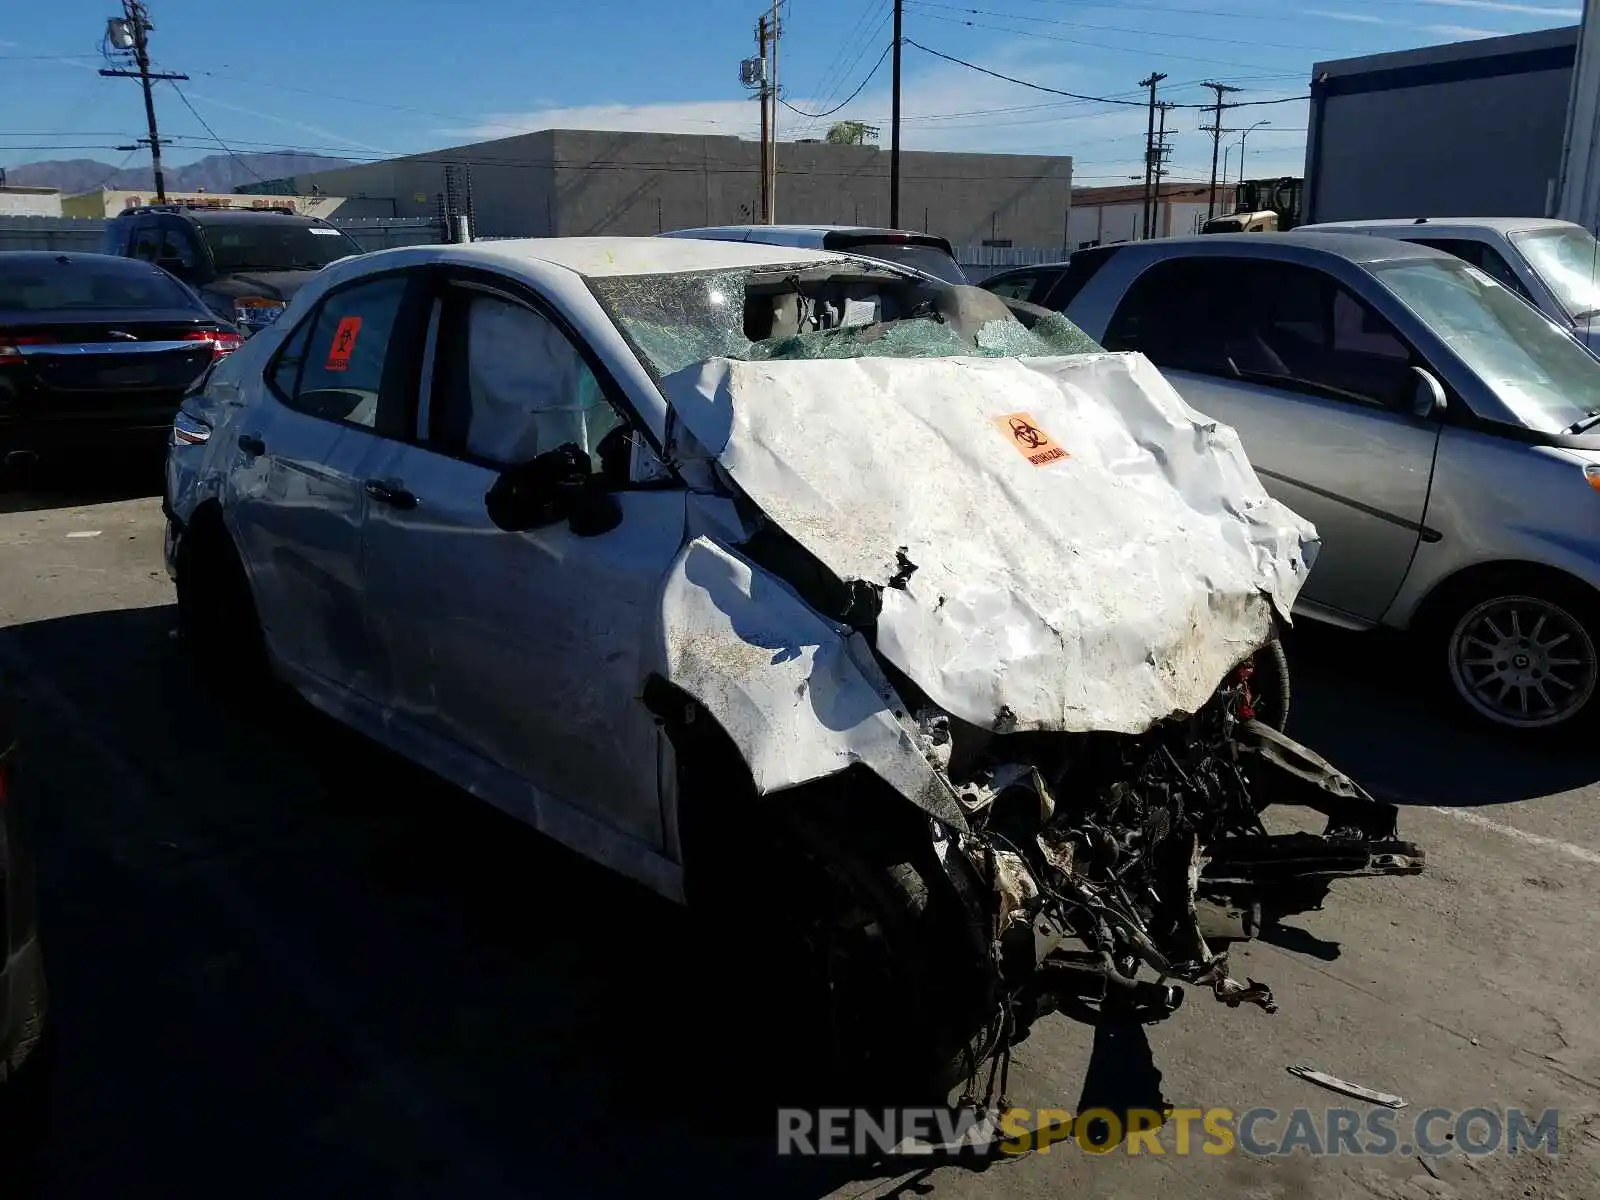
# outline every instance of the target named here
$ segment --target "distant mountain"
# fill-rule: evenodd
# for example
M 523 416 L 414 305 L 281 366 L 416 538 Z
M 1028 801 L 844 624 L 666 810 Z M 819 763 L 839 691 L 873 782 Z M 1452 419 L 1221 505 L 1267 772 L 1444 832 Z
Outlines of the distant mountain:
M 233 156 L 222 154 L 209 156 L 184 165 L 165 167 L 166 185 L 170 191 L 228 192 L 238 186 L 351 165 L 348 160 L 327 156 L 293 153 L 261 153 Z M 113 165 L 90 159 L 47 160 L 4 168 L 6 182 L 13 185 L 55 187 L 68 195 L 103 188 L 149 189 L 153 184 L 147 155 L 141 165 L 118 169 Z

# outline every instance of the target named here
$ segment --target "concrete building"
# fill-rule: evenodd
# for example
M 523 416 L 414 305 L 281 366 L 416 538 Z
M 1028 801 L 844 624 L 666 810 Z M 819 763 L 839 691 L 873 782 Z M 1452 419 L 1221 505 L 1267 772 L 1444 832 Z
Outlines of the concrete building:
M 63 216 L 62 199 L 59 189 L 51 188 L 0 184 L 0 216 L 18 216 L 59 217 Z
M 1579 29 L 1569 27 L 1315 64 L 1312 75 L 1303 221 L 1307 222 L 1405 216 L 1531 216 L 1551 213 L 1560 170 Z
M 342 217 L 343 197 L 320 195 L 248 195 L 225 193 L 167 191 L 167 203 L 234 208 L 292 207 L 299 214 L 326 218 L 338 211 Z M 153 190 L 101 189 L 61 198 L 57 215 L 81 218 L 104 219 L 115 216 L 127 208 L 157 203 Z
M 758 218 L 760 143 L 727 136 L 678 135 L 557 129 L 295 177 L 294 190 L 304 196 L 314 190 L 347 197 L 351 215 L 436 216 L 447 185 L 446 168 L 456 168 L 454 187 L 470 186 L 476 234 L 483 236 L 647 235 L 675 228 L 752 222 Z M 907 152 L 902 155 L 900 224 L 939 234 L 958 245 L 988 243 L 1021 247 L 1061 247 L 1067 235 L 1072 163 L 1071 157 Z M 816 143 L 779 143 L 776 218 L 783 223 L 888 224 L 888 153 L 884 148 Z
M 1143 184 L 1135 184 L 1073 189 L 1066 249 L 1073 250 L 1103 244 L 1140 240 L 1143 232 Z M 1173 182 L 1160 184 L 1156 202 L 1155 237 L 1195 234 L 1207 216 L 1210 194 L 1209 185 Z M 1219 182 L 1216 191 L 1215 214 L 1225 214 L 1234 211 L 1235 189 Z

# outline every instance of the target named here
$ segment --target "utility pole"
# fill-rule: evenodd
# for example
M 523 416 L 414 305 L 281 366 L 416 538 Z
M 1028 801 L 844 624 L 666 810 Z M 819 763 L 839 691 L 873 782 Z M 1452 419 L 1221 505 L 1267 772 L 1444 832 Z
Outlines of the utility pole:
M 903 0 L 893 0 L 892 91 L 890 180 L 889 225 L 893 228 L 900 228 L 901 91 L 902 71 L 902 44 Z
M 1143 239 L 1151 238 L 1152 209 L 1151 190 L 1152 174 L 1154 163 L 1154 147 L 1156 108 L 1156 85 L 1167 77 L 1164 73 L 1153 72 L 1150 76 L 1139 82 L 1139 86 L 1149 88 L 1148 120 L 1143 199 Z
M 759 18 L 757 29 L 758 47 L 758 58 L 763 71 L 763 79 L 759 93 L 760 115 L 760 192 L 759 218 L 761 223 L 768 223 L 770 206 L 769 183 L 769 104 L 770 98 L 765 79 L 765 65 L 767 60 L 768 18 L 764 15 Z
M 771 51 L 770 102 L 770 121 L 771 137 L 768 159 L 770 174 L 766 223 L 771 224 L 776 223 L 778 121 L 780 102 L 780 91 L 778 65 L 781 28 L 779 17 L 779 0 L 773 0 L 769 23 Z
M 147 143 L 150 149 L 157 203 L 165 203 L 166 198 L 161 156 L 161 147 L 151 85 L 153 81 L 167 81 L 189 80 L 185 74 L 151 72 L 148 49 L 148 34 L 154 29 L 142 0 L 123 0 L 124 17 L 108 19 L 107 38 L 113 48 L 119 51 L 131 51 L 137 70 L 100 68 L 99 75 L 110 77 L 137 78 L 141 82 L 148 129 Z
M 1213 146 L 1207 215 L 1208 221 L 1215 213 L 1219 145 L 1221 137 L 1225 134 L 1234 131 L 1222 127 L 1223 100 L 1224 93 L 1236 92 L 1242 89 L 1214 81 L 1207 81 L 1201 85 L 1215 91 L 1215 100 L 1212 124 L 1200 126 L 1202 130 L 1212 134 Z
M 1167 113 L 1174 106 L 1170 103 L 1160 103 L 1158 107 L 1158 125 L 1154 146 L 1155 158 L 1153 172 L 1153 192 L 1151 206 L 1151 236 L 1163 236 L 1161 231 L 1162 197 L 1161 189 L 1163 177 L 1165 173 L 1165 162 L 1170 150 L 1167 140 L 1165 125 Z

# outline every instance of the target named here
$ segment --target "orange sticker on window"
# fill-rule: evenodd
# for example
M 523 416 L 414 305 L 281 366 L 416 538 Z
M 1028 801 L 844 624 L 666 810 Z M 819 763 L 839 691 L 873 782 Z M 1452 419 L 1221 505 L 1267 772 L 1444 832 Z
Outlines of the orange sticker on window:
M 326 371 L 343 371 L 347 369 L 352 355 L 355 350 L 363 319 L 359 316 L 348 316 L 341 319 L 335 331 L 325 366 Z
M 1014 447 L 1033 465 L 1040 466 L 1069 457 L 1068 453 L 1062 449 L 1038 426 L 1028 413 L 1014 413 L 993 418 L 993 422 L 1005 435 Z

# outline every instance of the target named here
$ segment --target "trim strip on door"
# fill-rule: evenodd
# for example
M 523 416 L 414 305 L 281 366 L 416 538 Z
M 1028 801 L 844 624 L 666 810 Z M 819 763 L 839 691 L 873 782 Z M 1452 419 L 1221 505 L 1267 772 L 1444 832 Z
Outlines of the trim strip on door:
M 1302 489 L 1321 497 L 1353 508 L 1364 514 L 1417 533 L 1422 541 L 1431 544 L 1442 541 L 1442 533 L 1432 528 L 1377 508 L 1276 472 L 1255 465 L 1256 473 Z

